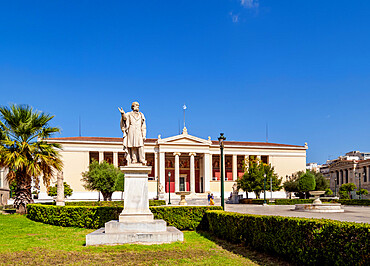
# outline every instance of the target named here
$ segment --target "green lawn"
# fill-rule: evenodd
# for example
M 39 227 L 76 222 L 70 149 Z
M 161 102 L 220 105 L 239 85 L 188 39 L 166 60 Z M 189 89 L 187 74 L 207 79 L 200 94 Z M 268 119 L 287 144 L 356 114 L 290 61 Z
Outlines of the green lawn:
M 285 265 L 287 264 L 273 257 L 247 250 L 245 247 L 233 245 L 192 231 L 184 232 L 185 241 L 171 244 L 155 245 L 133 245 L 85 247 L 85 235 L 93 231 L 92 229 L 68 228 L 43 224 L 32 221 L 21 215 L 0 215 L 0 264 L 37 264 L 48 265 L 75 264 L 79 265 L 88 264 L 101 265 L 105 264 L 122 265 L 159 265 L 182 264 L 213 265 L 274 265 L 278 264 Z

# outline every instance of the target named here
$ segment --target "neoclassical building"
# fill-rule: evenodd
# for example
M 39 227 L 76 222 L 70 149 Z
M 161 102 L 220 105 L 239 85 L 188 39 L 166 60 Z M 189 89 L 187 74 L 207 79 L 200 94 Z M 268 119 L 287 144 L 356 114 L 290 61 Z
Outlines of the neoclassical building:
M 360 187 L 366 189 L 370 192 L 370 159 L 362 160 L 346 158 L 340 158 L 335 160 L 329 164 L 330 182 L 330 187 L 333 192 L 338 192 L 341 185 L 348 183 L 354 183 L 358 188 Z M 354 193 L 352 193 L 354 198 L 357 198 L 357 195 Z M 369 195 L 367 195 L 362 198 L 369 198 Z
M 180 191 L 191 191 L 193 196 L 205 197 L 203 193 L 211 192 L 220 196 L 220 149 L 218 141 L 196 137 L 189 134 L 185 130 L 182 134 L 165 138 L 149 139 L 145 140 L 145 151 L 147 164 L 153 167 L 149 177 L 149 197 L 157 196 L 157 181 L 163 186 L 166 193 Z M 62 149 L 61 153 L 64 164 L 63 175 L 65 181 L 71 186 L 74 191 L 71 199 L 97 199 L 98 193 L 84 190 L 81 180 L 81 173 L 87 170 L 91 160 L 103 161 L 104 160 L 117 166 L 122 166 L 126 164 L 125 157 L 122 151 L 122 138 L 96 137 L 66 137 L 64 138 L 51 138 L 46 141 L 62 144 Z M 260 142 L 230 141 L 224 141 L 225 169 L 225 196 L 229 195 L 235 182 L 239 176 L 243 175 L 243 161 L 247 158 L 260 158 L 263 162 L 268 163 L 275 167 L 276 172 L 283 178 L 306 167 L 306 153 L 307 145 L 302 146 Z M 40 198 L 47 198 L 45 188 L 41 188 Z M 116 192 L 113 198 L 121 198 L 120 193 Z

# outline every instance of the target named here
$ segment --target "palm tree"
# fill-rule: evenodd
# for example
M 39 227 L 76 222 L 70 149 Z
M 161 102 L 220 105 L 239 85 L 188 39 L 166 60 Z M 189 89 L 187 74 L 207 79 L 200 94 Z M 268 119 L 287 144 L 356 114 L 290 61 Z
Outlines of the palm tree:
M 60 158 L 58 149 L 62 147 L 58 144 L 52 143 L 48 143 L 44 140 L 54 133 L 61 132 L 59 128 L 49 126 L 48 122 L 54 117 L 45 113 L 33 110 L 33 108 L 26 105 L 12 105 L 9 107 L 0 107 L 0 167 L 5 167 L 9 169 L 7 176 L 8 183 L 15 182 L 17 186 L 15 193 L 14 207 L 16 208 L 18 213 L 26 213 L 26 205 L 33 202 L 31 191 L 32 179 L 37 187 L 41 176 L 45 186 L 49 187 L 51 177 L 57 171 L 61 171 L 62 167 L 62 162 Z

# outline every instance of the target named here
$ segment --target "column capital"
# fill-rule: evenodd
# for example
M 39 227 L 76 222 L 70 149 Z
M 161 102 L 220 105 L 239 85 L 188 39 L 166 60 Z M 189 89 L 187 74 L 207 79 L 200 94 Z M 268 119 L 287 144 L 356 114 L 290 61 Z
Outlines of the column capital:
M 196 153 L 195 152 L 191 152 L 190 154 L 189 152 L 189 156 L 196 156 Z
M 176 156 L 180 156 L 182 154 L 179 152 L 174 152 L 173 155 Z

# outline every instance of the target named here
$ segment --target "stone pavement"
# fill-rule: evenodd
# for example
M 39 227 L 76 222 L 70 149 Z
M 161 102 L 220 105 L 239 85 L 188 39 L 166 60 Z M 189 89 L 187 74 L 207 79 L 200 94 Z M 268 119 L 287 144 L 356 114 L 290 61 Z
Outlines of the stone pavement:
M 325 219 L 363 223 L 370 223 L 370 206 L 343 206 L 344 210 L 344 213 L 316 213 L 293 211 L 295 205 L 267 205 L 267 206 L 247 204 L 226 204 L 225 209 L 226 211 L 252 214 L 265 215 L 284 216 L 297 217 Z

